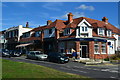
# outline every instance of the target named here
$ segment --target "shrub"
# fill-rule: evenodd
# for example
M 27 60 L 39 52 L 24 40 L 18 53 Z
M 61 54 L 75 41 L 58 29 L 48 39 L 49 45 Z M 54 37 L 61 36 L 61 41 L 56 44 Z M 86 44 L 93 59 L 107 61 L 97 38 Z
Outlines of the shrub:
M 111 56 L 110 59 L 115 60 L 120 60 L 120 54 L 115 54 Z

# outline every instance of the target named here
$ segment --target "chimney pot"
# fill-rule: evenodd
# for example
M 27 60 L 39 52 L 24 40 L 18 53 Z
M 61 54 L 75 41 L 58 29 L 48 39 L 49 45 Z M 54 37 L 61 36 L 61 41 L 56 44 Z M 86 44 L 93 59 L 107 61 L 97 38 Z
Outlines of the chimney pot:
M 49 25 L 53 22 L 50 20 L 49 20 L 47 21 L 47 25 Z
M 68 15 L 68 23 L 74 22 L 73 21 L 73 14 L 70 12 Z
M 104 17 L 103 16 L 102 21 L 108 23 L 108 18 Z
M 26 22 L 26 27 L 29 27 L 29 22 Z

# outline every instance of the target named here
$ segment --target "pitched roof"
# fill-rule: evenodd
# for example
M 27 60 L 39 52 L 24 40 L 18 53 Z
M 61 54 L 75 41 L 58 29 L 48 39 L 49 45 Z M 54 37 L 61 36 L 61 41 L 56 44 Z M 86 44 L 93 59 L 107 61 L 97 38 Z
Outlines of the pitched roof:
M 120 29 L 116 28 L 116 27 L 109 23 L 106 23 L 102 21 L 97 20 L 84 17 L 83 18 L 85 19 L 95 28 L 99 27 L 109 29 L 113 31 L 115 33 L 120 33 Z
M 66 26 L 66 21 L 56 19 L 56 20 L 49 25 L 48 24 L 45 28 L 44 26 L 44 29 L 48 29 L 54 27 L 59 30 L 60 30 Z
M 41 26 L 36 28 L 35 28 L 30 31 L 37 31 L 41 30 L 47 26 Z
M 94 28 L 99 28 L 97 27 L 104 28 L 112 30 L 112 32 L 116 33 L 120 33 L 120 29 L 116 28 L 116 27 L 109 23 L 105 23 L 105 22 L 93 19 L 84 17 L 79 17 L 81 18 L 77 18 L 73 19 L 73 22 L 72 23 L 68 23 L 68 21 L 59 20 L 57 19 L 49 25 L 38 27 L 31 30 L 32 31 L 36 31 L 44 29 L 48 29 L 54 27 L 59 30 L 61 30 L 65 28 L 76 28 L 79 23 L 84 19 L 87 21 L 89 22 L 87 23 L 90 23 L 93 27 Z

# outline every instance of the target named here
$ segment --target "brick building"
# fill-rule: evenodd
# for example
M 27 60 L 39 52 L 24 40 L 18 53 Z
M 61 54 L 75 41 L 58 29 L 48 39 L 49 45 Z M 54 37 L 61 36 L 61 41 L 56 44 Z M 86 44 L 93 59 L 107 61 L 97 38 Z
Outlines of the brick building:
M 82 17 L 74 19 L 73 18 L 74 14 L 70 13 L 68 15 L 68 20 L 65 21 L 56 19 L 54 22 L 53 22 L 49 20 L 47 21 L 47 25 L 36 28 L 30 31 L 23 34 L 23 35 L 20 40 L 21 43 L 28 43 L 30 44 L 26 45 L 27 48 L 29 45 L 29 49 L 35 48 L 33 49 L 35 50 L 40 49 L 44 51 L 47 55 L 48 52 L 60 52 L 68 54 L 66 55 L 70 55 L 72 54 L 72 50 L 75 50 L 79 56 L 78 57 L 82 59 L 90 59 L 88 58 L 102 59 L 108 57 L 108 55 L 110 55 L 114 54 L 118 47 L 118 37 L 120 34 L 120 29 L 117 28 L 108 22 L 108 19 L 105 17 L 103 17 L 101 21 L 84 17 Z M 26 34 L 29 33 L 30 36 L 28 37 L 24 37 L 24 34 Z M 25 45 L 25 44 L 21 44 L 21 47 Z M 30 46 L 31 45 L 31 48 Z

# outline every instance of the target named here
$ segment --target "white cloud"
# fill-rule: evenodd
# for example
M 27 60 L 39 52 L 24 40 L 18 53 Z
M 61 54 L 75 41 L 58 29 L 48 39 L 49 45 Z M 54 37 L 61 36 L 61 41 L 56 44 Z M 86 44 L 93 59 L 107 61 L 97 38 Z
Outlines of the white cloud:
M 59 11 L 62 9 L 58 8 L 58 7 L 62 6 L 62 3 L 60 2 L 58 3 L 54 2 L 50 2 L 45 4 L 44 3 L 43 8 L 45 8 L 50 10 Z
M 85 17 L 85 13 L 83 12 L 76 12 L 72 15 L 75 15 L 72 17 L 76 18 L 81 17 Z
M 92 11 L 96 9 L 92 6 L 88 6 L 84 4 L 83 4 L 76 8 L 77 9 L 88 10 Z
M 85 13 L 83 12 L 73 12 L 73 16 L 74 14 L 73 18 L 85 17 Z M 53 19 L 68 19 L 68 15 L 67 17 L 68 13 L 69 12 L 65 13 L 64 15 L 57 17 L 50 17 Z

